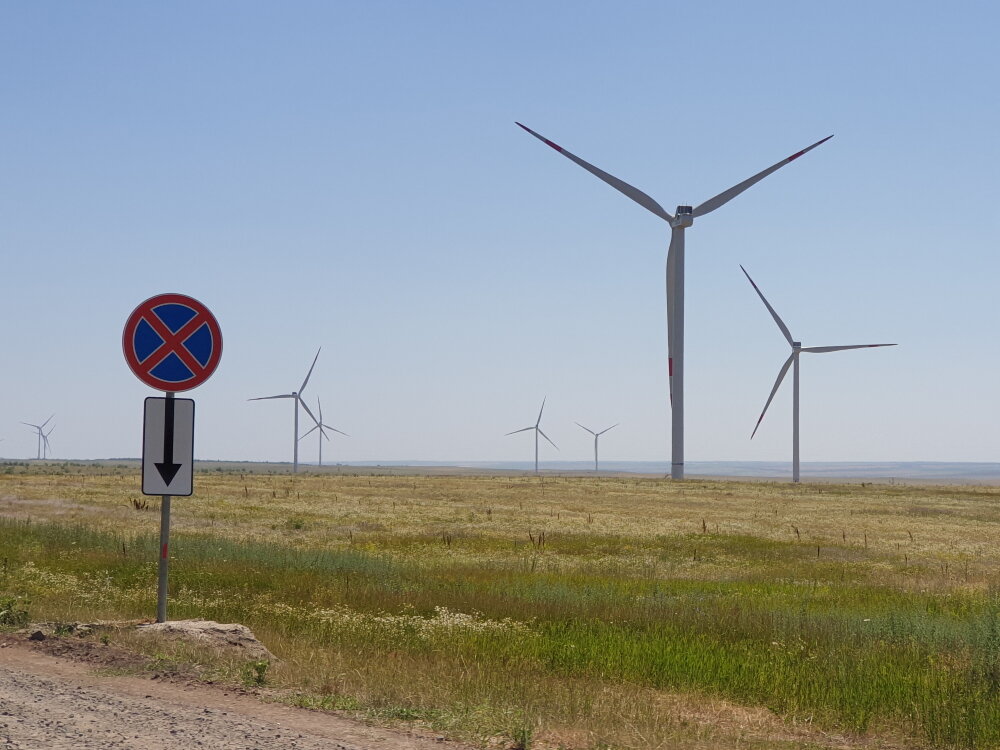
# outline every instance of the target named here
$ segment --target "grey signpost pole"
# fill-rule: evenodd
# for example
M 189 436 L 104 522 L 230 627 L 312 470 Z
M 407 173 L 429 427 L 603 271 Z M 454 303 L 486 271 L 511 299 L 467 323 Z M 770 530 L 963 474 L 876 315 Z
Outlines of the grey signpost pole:
M 167 602 L 169 559 L 169 538 L 170 516 L 171 495 L 161 495 L 160 535 L 158 573 L 157 606 L 157 623 L 167 622 Z M 175 394 L 171 392 L 165 392 L 165 399 L 173 400 Z

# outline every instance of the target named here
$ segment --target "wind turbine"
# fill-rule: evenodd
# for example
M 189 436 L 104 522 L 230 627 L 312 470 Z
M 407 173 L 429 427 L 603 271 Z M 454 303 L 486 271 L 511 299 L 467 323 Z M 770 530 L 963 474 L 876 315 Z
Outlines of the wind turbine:
M 536 423 L 532 426 L 527 427 L 507 433 L 505 436 L 511 435 L 526 431 L 535 430 L 535 466 L 534 470 L 537 475 L 538 472 L 538 459 L 539 443 L 538 438 L 539 434 L 543 437 L 558 450 L 559 450 L 555 443 L 540 429 L 540 422 L 545 403 L 547 396 L 543 400 Z
M 817 142 L 696 206 L 679 205 L 672 216 L 647 194 L 583 160 L 520 123 L 515 123 L 520 127 L 670 224 L 671 235 L 666 264 L 666 287 L 668 330 L 668 374 L 672 415 L 671 477 L 683 480 L 684 397 L 684 275 L 685 229 L 692 226 L 694 219 L 712 212 L 767 176 L 833 137 L 832 135 Z
M 598 438 L 602 435 L 620 424 L 619 422 L 599 432 L 595 432 L 586 427 L 578 422 L 574 422 L 580 427 L 589 433 L 594 436 L 594 450 L 595 472 L 599 472 L 598 465 Z
M 43 446 L 43 453 L 42 455 L 43 459 L 47 458 L 47 453 L 51 451 L 51 446 L 48 438 L 54 430 L 55 425 L 52 425 L 47 432 L 43 432 L 42 436 Z
M 43 456 L 43 444 L 46 448 L 48 445 L 47 435 L 51 433 L 51 429 L 47 434 L 43 432 L 45 426 L 54 418 L 54 414 L 53 414 L 40 425 L 24 422 L 20 422 L 24 425 L 34 428 L 37 433 L 37 451 L 36 460 L 40 460 Z
M 319 430 L 319 452 L 318 465 L 322 467 L 322 443 L 323 439 L 330 440 L 329 436 L 325 433 L 325 428 L 346 436 L 350 435 L 324 423 L 320 399 L 317 396 L 317 401 L 319 417 L 316 425 L 302 435 L 301 439 L 303 439 L 314 431 Z
M 293 473 L 297 472 L 298 460 L 299 426 L 299 407 L 300 405 L 313 420 L 315 423 L 319 424 L 319 420 L 314 416 L 301 396 L 306 386 L 317 361 L 321 348 L 321 346 L 317 352 L 306 376 L 298 390 L 287 394 L 281 394 L 272 396 L 252 398 L 247 400 L 259 400 L 282 399 L 286 398 L 293 399 L 294 416 L 293 453 Z
M 767 410 L 790 366 L 793 366 L 793 482 L 800 482 L 799 459 L 799 357 L 802 352 L 813 353 L 825 353 L 853 349 L 893 346 L 897 344 L 880 344 L 802 347 L 801 342 L 794 341 L 787 327 L 770 304 L 742 265 L 742 270 L 768 310 L 781 332 L 792 348 L 792 352 L 779 371 L 776 381 L 751 436 L 753 438 L 762 421 Z

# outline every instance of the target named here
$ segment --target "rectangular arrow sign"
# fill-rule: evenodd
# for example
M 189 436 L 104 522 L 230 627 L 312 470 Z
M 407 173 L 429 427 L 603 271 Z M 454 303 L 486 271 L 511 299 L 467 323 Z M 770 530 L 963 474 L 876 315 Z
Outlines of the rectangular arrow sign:
M 194 401 L 190 399 L 147 397 L 145 401 L 142 464 L 142 493 L 148 495 L 191 496 L 193 488 Z

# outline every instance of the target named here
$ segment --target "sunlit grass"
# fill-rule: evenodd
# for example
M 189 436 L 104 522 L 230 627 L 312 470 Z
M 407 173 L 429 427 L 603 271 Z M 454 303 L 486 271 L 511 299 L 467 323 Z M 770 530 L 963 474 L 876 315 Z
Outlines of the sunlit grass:
M 360 710 L 378 718 L 416 720 L 463 737 L 512 737 L 530 730 L 537 745 L 710 747 L 715 743 L 764 747 L 826 745 L 826 735 L 848 732 L 856 743 L 1000 747 L 1000 596 L 990 586 L 999 570 L 1000 492 L 991 488 L 804 485 L 576 478 L 277 475 L 202 472 L 196 478 L 196 496 L 174 502 L 170 616 L 245 622 L 283 660 L 268 677 L 299 694 L 301 704 Z M 139 511 L 134 471 L 70 467 L 38 474 L 22 467 L 0 476 L 0 592 L 29 598 L 34 611 L 68 619 L 143 617 L 155 608 L 157 502 Z M 644 695 L 642 710 L 628 702 Z M 606 706 L 619 706 L 619 722 Z

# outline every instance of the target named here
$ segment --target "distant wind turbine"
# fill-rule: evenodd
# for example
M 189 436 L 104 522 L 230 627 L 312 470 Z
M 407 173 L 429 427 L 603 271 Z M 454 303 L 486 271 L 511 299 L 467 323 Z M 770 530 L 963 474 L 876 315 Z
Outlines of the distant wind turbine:
M 293 399 L 294 417 L 293 452 L 293 473 L 297 472 L 298 462 L 299 424 L 299 405 L 303 408 L 309 416 L 313 419 L 314 423 L 319 424 L 319 420 L 314 416 L 301 396 L 306 386 L 320 354 L 321 346 L 317 352 L 306 376 L 298 390 L 287 394 L 281 394 L 272 396 L 247 399 L 250 400 Z
M 594 458 L 595 466 L 594 471 L 599 472 L 598 463 L 598 438 L 602 435 L 620 424 L 619 422 L 599 432 L 595 432 L 586 427 L 578 422 L 574 422 L 580 427 L 589 433 L 594 436 Z
M 520 127 L 671 225 L 671 238 L 668 249 L 666 265 L 666 287 L 668 330 L 668 375 L 672 416 L 671 475 L 673 479 L 683 479 L 684 399 L 684 271 L 685 229 L 692 226 L 694 218 L 705 215 L 717 209 L 759 181 L 833 137 L 832 135 L 817 142 L 696 206 L 680 205 L 673 216 L 645 193 L 583 160 L 520 123 L 515 123 Z
M 894 346 L 897 344 L 879 344 L 802 347 L 801 342 L 793 340 L 789 330 L 741 264 L 741 268 L 774 320 L 781 332 L 792 348 L 792 352 L 781 368 L 770 394 L 751 436 L 753 438 L 763 419 L 766 412 L 790 366 L 793 366 L 793 482 L 800 482 L 799 455 L 799 356 L 802 352 L 813 353 L 825 353 L 852 349 Z
M 54 425 L 48 432 L 44 432 L 44 427 L 54 418 L 54 413 L 40 425 L 24 422 L 21 423 L 36 430 L 37 434 L 37 451 L 36 460 L 43 459 L 43 452 L 46 453 L 49 446 L 48 436 L 54 428 Z
M 314 431 L 319 430 L 319 443 L 318 466 L 322 466 L 322 439 L 331 440 L 324 430 L 328 429 L 345 436 L 350 436 L 342 431 L 324 423 L 322 409 L 320 400 L 317 396 L 317 403 L 319 416 L 318 423 L 301 436 L 302 440 Z
M 534 470 L 537 475 L 539 468 L 538 459 L 539 443 L 538 438 L 539 434 L 543 437 L 558 450 L 559 450 L 555 443 L 540 429 L 540 422 L 547 396 L 543 400 L 536 423 L 534 425 L 507 433 L 507 436 L 531 430 L 535 431 L 535 466 Z

